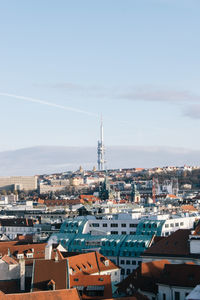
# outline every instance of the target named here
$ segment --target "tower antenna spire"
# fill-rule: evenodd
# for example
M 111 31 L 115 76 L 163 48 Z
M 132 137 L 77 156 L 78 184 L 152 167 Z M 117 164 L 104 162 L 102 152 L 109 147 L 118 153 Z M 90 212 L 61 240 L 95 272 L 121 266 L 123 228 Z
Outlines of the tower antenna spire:
M 105 148 L 104 143 L 103 126 L 103 121 L 102 114 L 101 114 L 100 131 L 100 140 L 98 142 L 97 152 L 98 156 L 97 162 L 98 164 L 98 169 L 99 171 L 104 170 L 105 166 Z

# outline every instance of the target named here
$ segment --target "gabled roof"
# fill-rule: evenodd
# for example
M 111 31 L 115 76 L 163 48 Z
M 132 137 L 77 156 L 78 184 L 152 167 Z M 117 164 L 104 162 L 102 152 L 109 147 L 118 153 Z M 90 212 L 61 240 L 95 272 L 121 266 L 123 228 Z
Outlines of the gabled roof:
M 160 278 L 162 273 L 165 266 L 165 264 L 169 264 L 168 260 L 162 260 L 160 261 L 154 261 L 147 263 L 143 263 L 127 277 L 118 284 L 118 290 L 121 294 L 121 292 L 128 294 L 133 294 L 135 290 L 139 289 L 142 291 L 150 292 L 153 293 L 157 293 L 157 287 L 156 283 Z
M 112 261 L 97 252 L 89 252 L 91 253 L 80 254 L 76 256 L 70 257 L 68 257 L 69 266 L 72 272 L 72 276 L 81 273 L 88 274 L 92 274 L 97 273 L 101 271 L 105 271 L 112 270 L 120 268 L 119 267 L 115 265 Z
M 12 257 L 13 255 L 13 258 L 17 258 L 17 254 L 24 253 L 22 254 L 26 254 L 28 252 L 26 251 L 31 251 L 34 255 L 33 254 L 33 258 L 38 259 L 44 258 L 45 256 L 45 246 L 47 245 L 46 243 L 34 244 L 26 244 L 18 245 L 16 241 L 14 243 L 6 242 L 1 242 L 0 245 L 0 253 L 2 256 L 8 254 L 8 250 L 10 253 Z M 26 260 L 26 255 L 24 257 Z M 32 250 L 33 248 L 34 250 L 34 251 Z
M 46 291 L 34 292 L 30 293 L 16 294 L 5 294 L 1 292 L 0 293 L 0 300 L 68 300 L 66 299 L 73 300 L 80 300 L 80 297 L 76 289 L 63 289 L 65 290 Z
M 66 289 L 67 287 L 67 261 L 65 260 L 61 260 L 57 261 L 53 260 L 36 260 L 34 269 L 33 274 L 33 291 L 36 291 L 47 290 L 48 284 L 52 279 L 55 283 L 55 288 L 56 290 L 61 289 Z
M 175 255 L 176 256 L 188 256 L 190 253 L 189 245 L 188 241 L 191 230 L 187 229 L 180 229 L 164 239 L 162 239 L 152 246 L 145 251 L 142 255 L 143 256 L 171 256 Z
M 183 211 L 199 211 L 192 205 L 182 205 L 181 208 Z

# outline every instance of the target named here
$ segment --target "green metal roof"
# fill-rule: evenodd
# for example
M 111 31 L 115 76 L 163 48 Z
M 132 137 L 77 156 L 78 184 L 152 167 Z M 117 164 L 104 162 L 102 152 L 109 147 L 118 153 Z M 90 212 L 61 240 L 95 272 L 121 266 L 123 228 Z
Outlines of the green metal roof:
M 138 224 L 136 230 L 136 235 L 154 235 L 161 236 L 163 226 L 165 222 L 165 220 L 141 220 Z

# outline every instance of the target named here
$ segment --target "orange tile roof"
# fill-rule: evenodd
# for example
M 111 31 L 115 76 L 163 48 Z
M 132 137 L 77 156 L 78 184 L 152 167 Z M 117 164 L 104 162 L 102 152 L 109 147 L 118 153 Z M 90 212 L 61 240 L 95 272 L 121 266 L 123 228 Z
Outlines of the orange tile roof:
M 19 245 L 18 246 L 17 241 L 16 241 L 12 243 L 8 242 L 1 242 L 0 245 L 0 252 L 2 256 L 8 254 L 8 252 L 9 250 L 13 258 L 16 258 L 18 253 L 25 253 L 30 250 L 32 253 L 32 249 L 34 249 L 33 258 L 36 259 L 40 259 L 45 257 L 45 246 L 47 245 L 46 243 L 36 244 L 23 244 Z M 26 255 L 24 257 L 26 260 Z
M 5 262 L 10 265 L 12 265 L 16 264 L 17 266 L 18 262 L 11 257 L 7 255 L 4 255 L 1 259 Z
M 82 297 L 82 299 L 88 299 L 88 295 L 86 293 L 86 288 L 89 286 L 103 286 L 104 288 L 104 295 L 99 297 L 95 296 L 95 299 L 103 299 L 112 297 L 112 291 L 111 276 L 109 275 L 86 275 L 80 274 L 77 276 L 70 276 L 70 286 L 71 288 L 76 287 L 78 288 L 78 286 L 84 287 Z M 92 299 L 94 298 L 93 296 Z
M 34 292 L 30 293 L 16 294 L 5 294 L 1 292 L 0 293 L 0 300 L 67 300 L 65 299 L 74 300 L 79 300 L 81 299 L 76 289 L 63 289 L 65 290 L 46 291 Z
M 46 260 L 42 259 L 44 260 L 36 260 L 35 263 L 34 271 L 33 279 L 34 277 L 33 284 L 33 291 L 37 291 L 46 290 L 48 284 L 51 279 L 55 282 L 55 286 L 56 290 L 62 289 L 66 289 L 67 287 L 67 263 L 66 259 L 58 261 L 52 260 Z
M 165 267 L 165 264 L 169 264 L 171 263 L 167 260 L 161 260 L 159 261 L 154 261 L 146 263 L 142 263 L 141 266 L 141 275 L 144 276 L 158 278 L 160 277 L 164 267 Z
M 192 205 L 182 205 L 181 208 L 182 210 L 187 211 L 197 211 L 197 209 Z
M 186 256 L 190 255 L 190 251 L 188 241 L 191 230 L 187 229 L 179 229 L 170 235 L 170 236 L 160 240 L 145 251 L 142 255 L 145 256 L 164 256 L 173 255 L 178 256 L 176 255 Z
M 171 198 L 175 198 L 174 199 L 178 197 L 172 194 L 168 194 L 167 197 Z
M 91 274 L 96 273 L 100 271 L 104 271 L 109 270 L 118 269 L 119 267 L 115 265 L 115 264 L 105 257 L 99 253 L 97 252 L 89 252 L 91 253 L 80 254 L 76 256 L 70 257 L 68 257 L 68 259 L 69 265 L 72 271 L 72 274 L 76 274 L 84 272 L 86 274 Z M 109 261 L 109 265 L 107 267 L 105 264 L 106 259 L 107 260 Z

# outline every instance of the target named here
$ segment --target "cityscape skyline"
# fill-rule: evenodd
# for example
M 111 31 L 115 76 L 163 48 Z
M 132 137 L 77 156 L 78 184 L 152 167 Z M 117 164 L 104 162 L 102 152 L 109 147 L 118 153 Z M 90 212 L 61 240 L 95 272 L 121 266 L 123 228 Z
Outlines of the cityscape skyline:
M 12 8 L 8 2 L 0 4 L 1 11 L 2 45 L 1 49 L 0 100 L 1 113 L 0 124 L 3 129 L 1 135 L 0 151 L 27 148 L 38 146 L 60 146 L 95 147 L 99 125 L 98 118 L 100 112 L 104 115 L 105 135 L 105 144 L 109 146 L 131 146 L 147 148 L 159 147 L 180 148 L 184 151 L 200 151 L 200 143 L 197 137 L 200 115 L 200 105 L 199 72 L 200 68 L 198 30 L 200 21 L 198 15 L 199 1 L 168 1 L 151 0 L 149 1 L 127 1 L 125 6 L 121 1 L 104 1 L 100 3 L 89 1 L 71 3 L 60 1 L 59 7 L 53 1 L 12 3 Z

